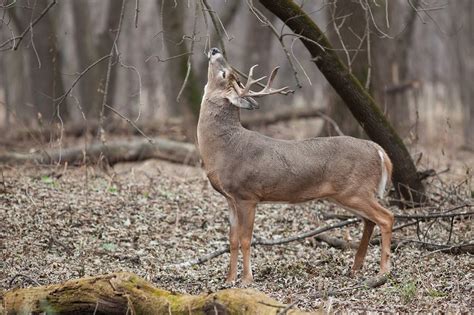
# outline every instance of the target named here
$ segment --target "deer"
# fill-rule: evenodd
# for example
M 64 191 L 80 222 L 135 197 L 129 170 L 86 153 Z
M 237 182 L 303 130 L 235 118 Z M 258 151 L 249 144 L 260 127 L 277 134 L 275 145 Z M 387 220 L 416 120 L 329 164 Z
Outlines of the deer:
M 250 284 L 253 280 L 251 265 L 251 247 L 256 208 L 259 203 L 283 202 L 291 204 L 323 199 L 333 202 L 362 219 L 364 226 L 361 240 L 357 249 L 351 271 L 352 275 L 362 268 L 375 224 L 379 227 L 381 234 L 381 247 L 380 274 L 387 274 L 390 270 L 390 250 L 394 215 L 379 203 L 376 194 L 382 199 L 388 181 L 392 173 L 392 163 L 383 148 L 374 142 L 347 136 L 319 137 L 296 141 L 275 139 L 243 127 L 240 121 L 240 109 L 252 110 L 259 107 L 256 98 L 290 91 L 286 88 L 271 88 L 279 67 L 274 68 L 262 90 L 252 91 L 251 87 L 267 77 L 254 79 L 253 74 L 256 64 L 250 68 L 246 85 L 241 83 L 238 76 L 218 48 L 211 48 L 209 52 L 208 80 L 204 89 L 197 128 L 197 146 L 201 156 L 203 167 L 212 187 L 226 198 L 228 204 L 230 229 L 229 234 L 230 262 L 226 282 L 231 283 L 237 280 L 237 268 L 239 248 L 242 252 L 243 260 L 242 284 Z

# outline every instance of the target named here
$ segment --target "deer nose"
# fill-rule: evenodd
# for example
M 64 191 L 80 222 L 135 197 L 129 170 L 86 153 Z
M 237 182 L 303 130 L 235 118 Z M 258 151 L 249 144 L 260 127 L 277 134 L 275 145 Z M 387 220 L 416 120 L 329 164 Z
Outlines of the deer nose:
M 220 53 L 220 50 L 217 48 L 211 48 L 210 53 L 211 51 L 211 55 L 216 55 L 214 54 Z

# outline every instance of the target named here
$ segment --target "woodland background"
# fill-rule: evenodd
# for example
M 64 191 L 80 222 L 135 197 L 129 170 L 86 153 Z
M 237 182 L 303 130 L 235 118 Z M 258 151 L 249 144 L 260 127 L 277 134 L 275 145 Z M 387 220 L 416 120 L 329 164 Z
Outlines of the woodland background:
M 0 0 L 0 313 L 9 290 L 58 283 L 75 278 L 125 271 L 134 273 L 163 289 L 194 294 L 222 290 L 228 259 L 224 249 L 220 255 L 187 268 L 174 268 L 222 249 L 228 242 L 227 203 L 207 182 L 194 146 L 199 107 L 207 74 L 207 52 L 211 46 L 225 50 L 229 62 L 244 74 L 255 64 L 259 64 L 256 76 L 267 75 L 274 66 L 282 66 L 274 86 L 288 86 L 296 92 L 288 96 L 278 95 L 260 99 L 260 110 L 241 112 L 244 126 L 277 138 L 292 139 L 342 134 L 368 137 L 316 66 L 299 37 L 257 1 L 213 0 Z M 404 210 L 393 189 L 383 202 L 397 215 L 393 238 L 392 275 L 379 287 L 368 290 L 363 281 L 371 278 L 378 268 L 380 235 L 375 232 L 362 274 L 354 279 L 346 274 L 362 231 L 360 222 L 339 207 L 322 201 L 297 205 L 267 204 L 259 206 L 256 217 L 255 240 L 282 239 L 330 225 L 346 227 L 281 245 L 255 247 L 253 253 L 255 288 L 288 305 L 312 311 L 435 312 L 468 312 L 472 310 L 473 196 L 472 168 L 474 164 L 474 0 L 303 0 L 295 1 L 325 33 L 341 59 L 371 94 L 405 143 L 425 188 L 425 202 Z M 131 303 L 124 299 L 118 304 L 128 311 Z
M 3 1 L 1 28 L 0 125 L 4 130 L 13 131 L 24 127 L 55 124 L 59 121 L 65 125 L 117 118 L 108 105 L 138 124 L 158 124 L 171 118 L 196 120 L 203 87 L 206 82 L 207 49 L 220 44 L 204 4 L 191 1 L 126 1 L 120 33 L 112 50 L 120 16 L 122 1 L 71 1 L 63 0 L 52 6 L 47 14 L 28 32 L 29 26 L 51 2 L 45 1 Z M 302 1 L 302 6 L 328 35 L 344 61 L 370 90 L 399 133 L 409 142 L 455 142 L 458 146 L 473 147 L 473 41 L 473 3 L 468 0 L 434 1 Z M 209 1 L 208 6 L 217 13 L 228 58 L 233 65 L 245 73 L 252 64 L 260 64 L 259 71 L 265 74 L 275 65 L 282 66 L 278 85 L 287 84 L 296 91 L 294 95 L 274 97 L 264 101 L 262 111 L 309 107 L 321 109 L 336 121 L 345 134 L 360 135 L 359 127 L 320 74 L 313 69 L 307 52 L 296 37 L 283 36 L 291 64 L 287 60 L 277 37 L 249 9 L 244 1 Z M 265 14 L 278 31 L 283 24 L 257 3 L 256 7 Z M 66 94 L 81 72 L 111 53 L 80 78 L 78 84 Z M 178 102 L 177 97 L 185 79 L 188 60 L 193 66 Z M 311 136 L 335 133 L 327 129 L 311 131 Z M 12 34 L 21 34 L 26 29 L 26 35 L 11 42 Z M 108 61 L 111 66 L 105 101 Z M 188 130 L 188 135 L 193 136 L 193 130 Z

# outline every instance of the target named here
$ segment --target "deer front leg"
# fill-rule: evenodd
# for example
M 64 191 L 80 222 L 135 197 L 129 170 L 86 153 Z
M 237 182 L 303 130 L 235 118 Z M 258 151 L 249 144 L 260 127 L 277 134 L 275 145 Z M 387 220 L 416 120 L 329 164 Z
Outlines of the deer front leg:
M 250 259 L 251 257 L 251 246 L 253 230 L 255 215 L 256 203 L 252 201 L 236 201 L 236 207 L 238 216 L 239 226 L 239 237 L 243 259 L 243 269 L 242 284 L 248 284 L 252 282 L 253 278 Z
M 227 199 L 229 208 L 229 215 L 230 229 L 229 233 L 230 251 L 230 264 L 226 280 L 227 283 L 230 283 L 236 280 L 237 272 L 237 268 L 239 245 L 239 224 L 238 217 L 235 205 L 231 199 Z
M 368 245 L 374 229 L 375 223 L 369 220 L 365 219 L 364 220 L 364 228 L 362 238 L 359 245 L 358 249 L 356 253 L 354 263 L 352 269 L 352 274 L 355 274 L 356 271 L 361 269 L 362 266 L 364 262 L 367 252 Z

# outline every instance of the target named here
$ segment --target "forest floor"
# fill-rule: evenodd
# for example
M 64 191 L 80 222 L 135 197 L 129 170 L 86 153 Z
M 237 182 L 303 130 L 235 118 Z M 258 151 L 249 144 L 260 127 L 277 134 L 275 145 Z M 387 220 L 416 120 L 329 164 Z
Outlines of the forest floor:
M 197 168 L 150 160 L 145 162 L 119 164 L 106 171 L 91 167 L 67 168 L 41 168 L 37 167 L 3 168 L 0 189 L 0 289 L 61 282 L 68 279 L 119 271 L 131 271 L 165 289 L 190 293 L 210 292 L 226 287 L 223 282 L 228 262 L 228 254 L 189 268 L 175 269 L 167 266 L 207 254 L 227 243 L 227 208 L 225 200 L 211 188 L 201 171 Z M 473 260 L 470 254 L 456 255 L 425 250 L 408 243 L 400 245 L 392 254 L 393 274 L 385 285 L 376 289 L 349 289 L 377 273 L 380 254 L 379 246 L 370 246 L 364 271 L 354 278 L 347 275 L 355 250 L 340 250 L 310 239 L 278 246 L 254 248 L 252 256 L 255 282 L 252 286 L 285 303 L 294 303 L 301 309 L 398 311 L 423 312 L 431 311 L 470 312 L 473 308 Z M 322 201 L 297 205 L 260 205 L 257 213 L 255 233 L 258 237 L 269 239 L 293 235 L 335 222 L 340 219 L 321 219 L 329 214 L 345 213 L 337 207 Z M 450 220 L 432 220 L 419 225 L 428 242 L 445 243 L 449 236 Z M 473 241 L 472 220 L 457 218 L 453 222 L 450 244 Z M 358 241 L 363 225 L 358 224 L 329 232 L 329 235 L 349 241 Z M 408 227 L 394 233 L 394 240 L 417 239 L 416 227 Z M 450 198 L 435 211 L 446 211 L 467 201 Z M 403 211 L 412 214 L 435 210 L 427 208 Z M 325 291 L 344 290 L 332 297 L 325 297 Z M 471 211 L 472 205 L 456 211 Z
M 193 294 L 215 291 L 230 286 L 224 284 L 229 256 L 225 254 L 199 265 L 186 268 L 176 268 L 172 265 L 205 255 L 227 244 L 228 214 L 226 200 L 212 189 L 200 168 L 153 160 L 132 163 L 120 163 L 104 169 L 97 166 L 65 167 L 42 167 L 38 166 L 0 167 L 0 291 L 20 287 L 56 283 L 75 278 L 121 271 L 133 272 L 165 289 Z M 250 287 L 260 290 L 281 301 L 306 310 L 401 312 L 470 312 L 474 309 L 473 294 L 473 258 L 471 254 L 455 254 L 423 249 L 419 242 L 454 245 L 474 242 L 472 216 L 426 221 L 395 231 L 393 237 L 399 243 L 392 255 L 392 274 L 384 285 L 375 289 L 360 288 L 361 282 L 376 275 L 379 269 L 380 249 L 378 245 L 370 245 L 364 270 L 354 278 L 348 275 L 355 253 L 354 249 L 338 249 L 310 238 L 279 246 L 257 246 L 251 251 L 255 281 Z M 390 209 L 399 214 L 473 212 L 472 183 L 466 165 L 473 165 L 474 154 L 464 151 L 451 155 L 443 153 L 444 159 L 434 158 L 439 152 L 429 155 L 426 149 L 423 161 L 440 172 L 450 165 L 450 171 L 427 179 L 431 205 L 410 210 Z M 256 217 L 255 237 L 272 239 L 290 236 L 341 221 L 348 213 L 333 204 L 320 201 L 296 205 L 274 204 L 259 205 Z M 328 236 L 356 243 L 361 237 L 362 223 L 327 232 Z M 417 221 L 396 221 L 396 226 Z M 328 292 L 335 292 L 336 296 L 328 296 Z M 233 286 L 242 287 L 238 280 Z

